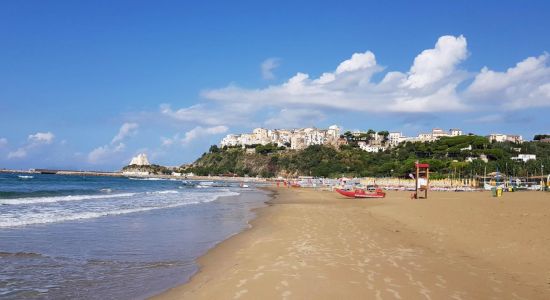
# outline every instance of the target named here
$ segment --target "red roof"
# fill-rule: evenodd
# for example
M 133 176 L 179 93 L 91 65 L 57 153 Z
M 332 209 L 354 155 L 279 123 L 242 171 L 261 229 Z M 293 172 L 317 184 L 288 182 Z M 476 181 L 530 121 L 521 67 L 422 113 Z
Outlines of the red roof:
M 417 163 L 415 164 L 417 168 L 429 168 L 429 164 L 425 163 Z

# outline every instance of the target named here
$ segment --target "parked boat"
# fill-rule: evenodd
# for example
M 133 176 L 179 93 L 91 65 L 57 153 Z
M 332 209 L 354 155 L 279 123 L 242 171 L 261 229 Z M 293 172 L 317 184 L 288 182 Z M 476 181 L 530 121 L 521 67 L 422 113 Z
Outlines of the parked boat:
M 362 189 L 348 190 L 339 189 L 335 189 L 335 191 L 344 196 L 351 198 L 384 198 L 386 194 L 381 189 L 377 189 L 373 192 L 366 192 L 366 191 Z

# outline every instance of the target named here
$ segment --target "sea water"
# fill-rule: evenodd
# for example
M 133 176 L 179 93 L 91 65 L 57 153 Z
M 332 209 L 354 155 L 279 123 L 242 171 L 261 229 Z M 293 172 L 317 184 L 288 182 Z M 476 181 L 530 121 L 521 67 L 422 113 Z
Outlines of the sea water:
M 247 227 L 248 222 L 253 216 L 251 209 L 262 205 L 267 198 L 266 194 L 256 189 L 242 189 L 236 184 L 201 184 L 176 180 L 150 180 L 110 177 L 0 174 L 0 299 L 36 298 L 41 299 L 139 299 L 154 295 L 188 280 L 191 275 L 197 271 L 196 258 L 221 241 Z

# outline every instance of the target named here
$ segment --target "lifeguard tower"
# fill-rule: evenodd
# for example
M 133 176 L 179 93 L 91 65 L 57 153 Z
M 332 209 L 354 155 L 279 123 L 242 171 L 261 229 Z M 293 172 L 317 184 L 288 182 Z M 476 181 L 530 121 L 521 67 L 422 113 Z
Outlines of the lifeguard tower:
M 416 178 L 416 183 L 415 185 L 416 189 L 414 197 L 415 199 L 424 198 L 422 199 L 427 199 L 428 192 L 429 186 L 429 164 L 424 163 L 424 164 L 416 162 L 415 165 L 416 169 L 416 173 L 415 180 Z

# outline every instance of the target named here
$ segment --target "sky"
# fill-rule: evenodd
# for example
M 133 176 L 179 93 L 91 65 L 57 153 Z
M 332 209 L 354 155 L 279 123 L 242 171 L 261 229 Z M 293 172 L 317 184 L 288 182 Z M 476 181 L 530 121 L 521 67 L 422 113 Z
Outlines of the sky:
M 410 136 L 436 128 L 461 128 L 464 132 L 485 135 L 492 133 L 519 134 L 530 140 L 534 134 L 550 132 L 550 17 L 550 1 L 276 1 L 177 1 L 0 1 L 0 168 L 46 168 L 100 170 L 118 170 L 139 153 L 146 153 L 152 163 L 173 166 L 192 162 L 227 134 L 248 132 L 257 127 L 273 128 L 326 127 L 335 124 L 346 130 L 381 130 L 398 131 Z

